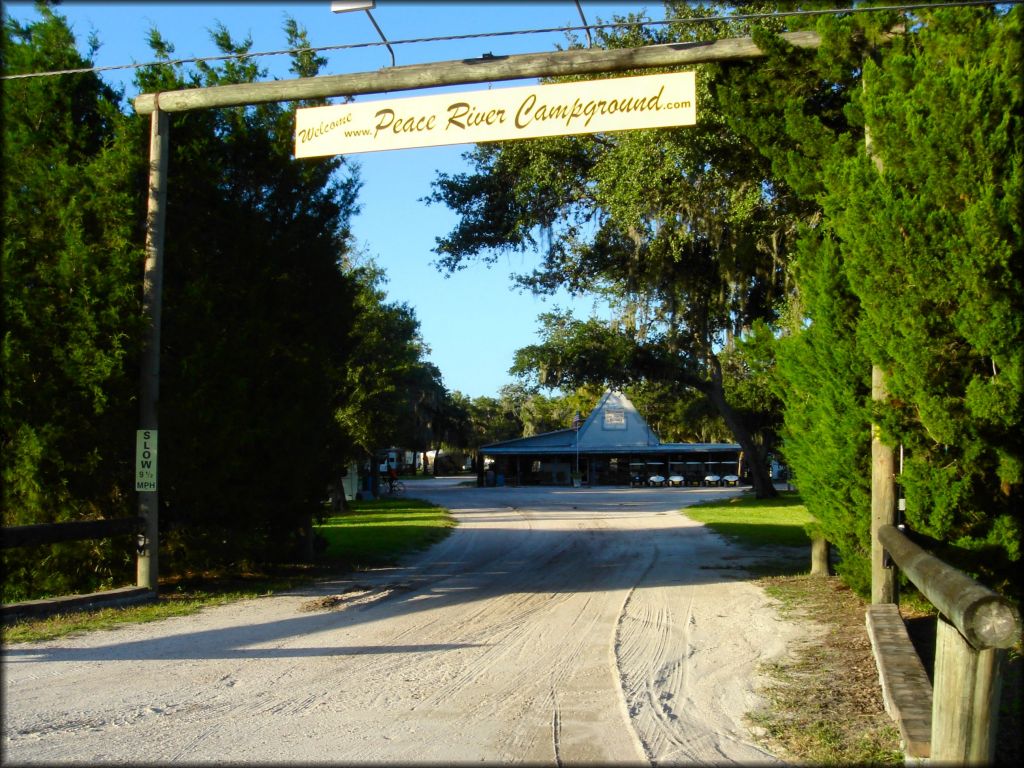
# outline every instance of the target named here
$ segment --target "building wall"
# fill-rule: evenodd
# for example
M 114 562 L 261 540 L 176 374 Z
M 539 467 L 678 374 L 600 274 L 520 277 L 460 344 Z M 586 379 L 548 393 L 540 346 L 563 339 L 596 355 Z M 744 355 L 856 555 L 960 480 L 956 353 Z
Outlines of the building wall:
M 739 451 L 719 452 L 704 454 L 650 454 L 624 453 L 615 455 L 601 454 L 591 455 L 580 453 L 579 465 L 584 485 L 630 485 L 634 477 L 639 476 L 645 481 L 652 475 L 680 475 L 697 485 L 709 474 L 737 474 Z M 494 470 L 508 485 L 571 485 L 573 471 L 576 465 L 576 454 L 568 453 L 551 455 L 499 455 L 494 457 Z

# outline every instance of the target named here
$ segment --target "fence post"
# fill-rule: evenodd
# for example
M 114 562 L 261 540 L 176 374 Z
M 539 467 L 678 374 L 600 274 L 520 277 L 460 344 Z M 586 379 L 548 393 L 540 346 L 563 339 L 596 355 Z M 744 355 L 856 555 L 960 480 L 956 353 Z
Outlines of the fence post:
M 937 763 L 972 765 L 989 765 L 994 759 L 1001 685 L 1000 667 L 1006 653 L 1005 649 L 991 648 L 980 651 L 971 646 L 955 626 L 940 615 L 937 622 L 934 673 L 931 760 Z
M 878 538 L 878 530 L 882 526 L 895 524 L 895 455 L 893 449 L 882 442 L 880 428 L 877 424 L 872 424 L 871 433 L 872 466 L 871 471 L 871 560 L 872 573 L 871 584 L 871 604 L 898 603 L 896 575 L 894 567 L 886 567 L 884 549 Z M 876 403 L 884 403 L 888 398 L 884 371 L 877 365 L 872 367 L 872 400 Z

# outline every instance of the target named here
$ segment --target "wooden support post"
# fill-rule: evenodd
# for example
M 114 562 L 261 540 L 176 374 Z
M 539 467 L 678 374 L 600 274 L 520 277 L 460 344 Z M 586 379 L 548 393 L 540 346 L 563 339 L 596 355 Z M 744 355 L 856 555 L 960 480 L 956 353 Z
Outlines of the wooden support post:
M 167 175 L 169 148 L 169 115 L 157 108 L 151 114 L 151 125 L 148 211 L 146 234 L 146 257 L 143 288 L 143 314 L 148 326 L 148 335 L 141 363 L 140 412 L 139 428 L 156 431 L 158 427 L 158 413 L 160 361 L 161 313 L 164 244 L 167 192 Z M 139 492 L 139 516 L 145 519 L 144 532 L 139 536 L 137 562 L 137 585 L 156 592 L 158 587 L 158 527 L 159 493 L 155 490 Z
M 895 568 L 885 566 L 883 547 L 878 538 L 878 531 L 881 526 L 895 524 L 896 495 L 895 488 L 895 454 L 893 449 L 883 443 L 878 425 L 872 423 L 871 442 L 872 459 L 871 472 L 871 558 L 872 571 L 871 600 L 873 604 L 898 602 Z M 884 373 L 880 367 L 872 366 L 872 400 L 877 403 L 886 401 L 888 397 Z
M 937 621 L 931 745 L 931 760 L 939 764 L 986 765 L 993 764 L 1001 687 L 1000 667 L 1006 653 L 1005 649 L 991 648 L 979 651 L 970 645 L 953 624 L 940 615 Z
M 871 468 L 871 590 L 872 604 L 898 603 L 896 572 L 893 567 L 886 567 L 884 550 L 878 539 L 878 531 L 881 526 L 896 524 L 895 454 L 893 449 L 882 442 L 879 425 L 872 423 L 871 430 L 872 463 Z M 883 368 L 873 364 L 872 369 L 872 403 L 884 403 L 889 399 Z M 873 152 L 871 125 L 865 125 L 865 151 L 880 174 L 883 170 L 883 160 Z M 862 78 L 862 88 L 867 91 L 867 79 Z

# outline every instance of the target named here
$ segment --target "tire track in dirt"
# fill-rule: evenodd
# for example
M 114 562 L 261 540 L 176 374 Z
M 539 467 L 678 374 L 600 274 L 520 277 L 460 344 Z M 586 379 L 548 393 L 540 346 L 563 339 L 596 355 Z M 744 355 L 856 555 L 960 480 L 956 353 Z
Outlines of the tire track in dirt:
M 748 671 L 730 666 L 737 657 L 749 666 L 761 656 L 750 635 L 776 626 L 757 618 L 764 596 L 728 583 L 701 564 L 730 554 L 728 547 L 665 509 L 678 496 L 643 493 L 551 490 L 549 505 L 543 490 L 460 489 L 437 494 L 462 522 L 446 540 L 394 567 L 364 571 L 283 594 L 207 610 L 193 616 L 4 651 L 4 758 L 19 762 L 131 762 L 143 742 L 160 762 L 362 762 L 447 764 L 482 760 L 564 764 L 737 761 L 764 756 L 735 746 L 741 739 L 732 712 Z M 299 609 L 309 601 L 321 601 L 313 612 Z
M 562 642 L 542 643 L 553 650 L 543 656 L 537 656 L 533 643 L 515 650 L 518 662 L 523 670 L 516 681 L 517 695 L 521 700 L 519 709 L 523 714 L 551 711 L 551 728 L 548 734 L 538 727 L 539 718 L 522 716 L 510 719 L 503 739 L 507 753 L 511 755 L 535 754 L 546 751 L 545 758 L 562 760 L 562 732 L 563 718 L 558 699 L 565 683 L 574 673 L 582 661 L 587 642 L 598 618 L 592 607 L 593 600 L 591 596 L 577 593 L 566 598 L 575 602 L 572 618 L 567 620 L 568 628 L 557 630 Z M 546 737 L 549 746 L 546 750 L 543 743 Z
M 502 561 L 517 557 L 528 560 L 532 553 L 523 551 L 530 541 L 517 532 L 533 526 L 523 514 L 516 514 L 522 526 L 516 527 L 501 561 L 494 561 L 492 552 L 479 546 L 479 537 L 471 529 L 466 536 L 450 537 L 419 560 L 414 558 L 414 565 L 366 572 L 360 575 L 360 581 L 349 585 L 340 592 L 309 601 L 305 605 L 310 608 L 336 611 L 339 631 L 350 627 L 358 634 L 358 627 L 368 622 L 387 621 L 419 600 L 425 609 L 403 616 L 401 622 L 394 622 L 387 646 L 422 645 L 431 641 L 470 645 L 489 641 L 487 635 L 460 630 L 493 624 L 500 631 L 503 625 L 512 633 L 530 612 L 525 600 L 502 605 L 502 618 L 487 620 L 496 609 L 480 591 L 480 571 L 500 566 Z M 374 655 L 346 657 L 346 672 L 353 677 L 365 676 L 367 688 L 376 692 L 366 703 L 371 706 L 385 704 L 387 684 L 394 679 L 410 680 L 424 677 L 420 671 L 413 675 L 407 671 L 419 664 L 396 654 Z M 431 703 L 438 703 L 438 693 L 461 684 L 438 668 L 425 676 L 434 683 Z M 443 609 L 461 600 L 467 592 L 474 595 L 454 627 Z M 442 631 L 434 631 L 438 621 L 444 625 Z M 494 509 L 495 513 L 507 513 L 506 509 Z
M 535 575 L 544 573 L 544 567 L 563 557 L 568 547 L 564 547 L 537 566 L 535 574 L 521 572 L 506 575 L 504 594 L 496 593 L 481 600 L 477 609 L 458 619 L 452 635 L 464 642 L 484 646 L 485 650 L 478 657 L 471 659 L 454 679 L 449 680 L 419 706 L 441 706 L 455 693 L 487 679 L 495 668 L 510 664 L 521 667 L 523 648 L 543 640 L 546 634 L 541 619 L 572 598 L 573 594 L 553 592 L 543 589 L 543 582 Z
M 628 721 L 643 749 L 645 755 L 650 761 L 656 753 L 652 750 L 650 734 L 637 721 L 646 703 L 642 695 L 644 688 L 641 662 L 647 649 L 643 634 L 648 625 L 647 616 L 637 614 L 637 589 L 656 564 L 658 552 L 655 547 L 645 568 L 626 595 L 616 621 L 613 642 L 614 661 L 619 680 L 619 688 L 628 717 Z
M 600 651 L 595 655 L 594 648 L 604 648 L 608 629 L 603 629 L 614 615 L 614 598 L 604 592 L 609 572 L 606 567 L 619 565 L 620 553 L 606 550 L 596 529 L 604 528 L 603 520 L 589 520 L 575 523 L 570 545 L 560 559 L 560 568 L 544 569 L 544 588 L 557 588 L 567 581 L 576 587 L 563 604 L 551 607 L 548 615 L 539 618 L 532 645 L 522 650 L 526 670 L 516 683 L 520 714 L 507 718 L 511 725 L 503 736 L 504 752 L 512 759 L 553 761 L 557 764 L 594 759 L 586 744 L 594 737 L 588 728 L 579 726 L 594 719 L 594 703 L 590 688 L 593 672 L 610 671 L 599 663 L 594 671 L 594 660 L 603 658 Z M 550 711 L 545 730 L 535 713 Z M 607 739 L 615 731 L 604 725 L 603 734 Z M 550 650 L 543 656 L 536 656 L 537 647 Z M 586 568 L 587 578 L 580 580 L 578 571 Z M 629 729 L 625 717 L 620 726 Z M 569 572 L 576 577 L 567 579 Z
M 654 591 L 642 589 L 643 583 L 659 565 L 660 549 L 655 545 L 650 563 L 624 602 L 616 630 L 616 661 L 624 700 L 633 727 L 648 759 L 654 761 L 666 753 L 685 748 L 687 737 L 680 727 L 680 717 L 675 711 L 677 696 L 685 687 L 687 661 L 692 652 L 688 636 L 688 627 L 695 621 L 692 611 L 693 586 L 685 587 L 686 607 L 681 613 L 673 609 L 676 601 L 671 604 L 661 598 L 652 597 Z
M 685 552 L 656 544 L 650 563 L 624 601 L 616 629 L 615 658 L 621 682 L 623 702 L 647 759 L 653 763 L 674 762 L 731 762 L 748 763 L 777 762 L 755 744 L 742 722 L 742 713 L 728 712 L 729 700 L 745 697 L 752 702 L 756 661 L 769 646 L 761 634 L 772 612 L 753 611 L 764 599 L 759 589 L 741 582 L 724 591 L 708 571 L 690 573 L 686 580 L 673 579 L 672 568 L 681 557 L 705 563 L 728 557 L 721 540 L 705 534 L 693 541 Z M 660 589 L 649 589 L 650 584 L 662 585 Z

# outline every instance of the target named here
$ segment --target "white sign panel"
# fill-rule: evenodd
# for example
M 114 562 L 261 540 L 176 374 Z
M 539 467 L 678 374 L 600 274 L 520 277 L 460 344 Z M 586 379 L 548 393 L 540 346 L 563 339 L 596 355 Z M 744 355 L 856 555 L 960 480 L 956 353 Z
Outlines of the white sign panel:
M 691 72 L 674 73 L 489 90 L 298 109 L 296 113 L 296 157 L 312 157 L 396 149 L 688 125 L 696 124 L 695 74 Z
M 138 430 L 136 446 L 136 473 L 135 490 L 143 492 L 155 492 L 157 488 L 157 430 Z
M 626 417 L 624 408 L 607 408 L 604 412 L 603 428 L 614 430 L 626 430 Z

